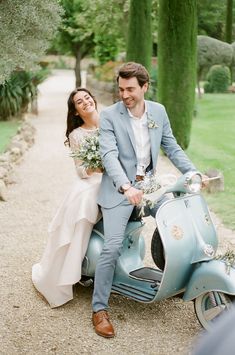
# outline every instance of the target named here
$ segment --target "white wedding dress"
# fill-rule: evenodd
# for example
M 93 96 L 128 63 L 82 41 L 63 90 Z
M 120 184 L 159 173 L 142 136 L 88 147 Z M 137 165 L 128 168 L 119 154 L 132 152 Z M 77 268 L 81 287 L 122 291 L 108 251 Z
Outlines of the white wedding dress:
M 32 280 L 35 287 L 46 299 L 49 303 L 51 307 L 57 307 L 67 302 L 73 298 L 73 284 L 77 283 L 81 278 L 81 266 L 86 251 L 93 226 L 101 216 L 96 201 L 102 174 L 96 173 L 90 176 L 87 175 L 81 161 L 74 159 L 77 172 L 78 178 L 65 198 L 57 212 L 49 227 L 49 238 L 44 252 L 40 262 L 32 266 Z M 72 131 L 69 137 L 70 145 L 72 151 L 78 149 L 80 144 L 86 135 L 97 134 L 96 130 L 87 130 L 80 127 Z

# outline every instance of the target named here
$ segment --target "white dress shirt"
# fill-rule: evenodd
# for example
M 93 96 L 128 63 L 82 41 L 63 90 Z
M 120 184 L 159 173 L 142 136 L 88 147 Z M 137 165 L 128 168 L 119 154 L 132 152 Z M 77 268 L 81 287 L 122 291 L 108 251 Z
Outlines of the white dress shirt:
M 145 111 L 141 118 L 133 116 L 133 115 L 128 108 L 128 113 L 131 118 L 131 122 L 134 133 L 136 143 L 137 161 L 137 171 L 136 175 L 145 175 L 146 168 L 149 166 L 151 159 L 151 152 L 150 139 L 148 127 L 147 116 L 147 112 L 145 107 Z

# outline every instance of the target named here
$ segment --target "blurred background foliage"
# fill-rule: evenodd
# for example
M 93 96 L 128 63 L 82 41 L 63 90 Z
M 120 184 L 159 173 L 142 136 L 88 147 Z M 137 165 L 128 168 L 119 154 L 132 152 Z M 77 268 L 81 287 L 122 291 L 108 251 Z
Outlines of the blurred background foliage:
M 41 80 L 35 79 L 41 75 L 44 79 L 50 68 L 73 68 L 75 72 L 75 86 L 81 86 L 81 64 L 84 59 L 92 65 L 86 69 L 100 81 L 112 82 L 118 67 L 125 61 L 138 61 L 147 67 L 151 76 L 151 83 L 148 95 L 148 99 L 159 100 L 166 105 L 174 132 L 180 145 L 186 150 L 190 141 L 191 125 L 194 109 L 194 81 L 197 73 L 199 95 L 201 90 L 199 83 L 206 80 L 207 74 L 212 65 L 225 65 L 230 72 L 231 81 L 223 87 L 226 92 L 234 79 L 235 46 L 232 42 L 235 37 L 234 17 L 235 13 L 235 5 L 233 0 L 190 0 L 186 2 L 182 0 L 95 0 L 49 0 L 45 2 L 41 0 L 19 0 L 13 1 L 7 0 L 0 3 L 1 24 L 0 83 L 1 100 L 0 105 L 0 120 L 5 120 L 27 109 L 27 103 L 36 98 L 37 86 Z M 175 99 L 176 92 L 184 93 L 185 100 Z M 179 101 L 177 110 L 171 107 L 174 101 Z M 187 18 L 189 28 L 183 27 Z M 53 62 L 48 55 L 58 58 Z M 197 43 L 197 52 L 194 50 Z
M 0 17 L 1 21 L 0 34 L 0 140 L 12 134 L 15 128 L 15 118 L 20 118 L 23 113 L 32 108 L 32 104 L 37 98 L 38 86 L 50 73 L 54 69 L 73 69 L 75 73 L 75 86 L 81 86 L 81 74 L 84 69 L 99 82 L 103 82 L 102 89 L 105 93 L 106 87 L 111 85 L 116 91 L 115 75 L 118 67 L 127 60 L 139 61 L 149 69 L 151 82 L 147 98 L 165 103 L 174 133 L 183 149 L 191 148 L 190 141 L 195 132 L 196 127 L 193 116 L 200 120 L 198 107 L 203 107 L 208 95 L 210 95 L 210 103 L 217 94 L 203 94 L 203 88 L 211 93 L 222 92 L 227 102 L 234 101 L 235 34 L 235 0 L 82 0 L 5 0 L 0 2 Z M 217 114 L 223 115 L 223 101 L 220 96 L 221 109 L 214 113 L 218 123 L 221 118 Z M 198 98 L 195 102 L 195 92 L 198 92 Z M 200 143 L 200 135 L 196 141 Z M 197 78 L 197 89 L 195 82 Z M 228 139 L 225 135 L 224 140 Z

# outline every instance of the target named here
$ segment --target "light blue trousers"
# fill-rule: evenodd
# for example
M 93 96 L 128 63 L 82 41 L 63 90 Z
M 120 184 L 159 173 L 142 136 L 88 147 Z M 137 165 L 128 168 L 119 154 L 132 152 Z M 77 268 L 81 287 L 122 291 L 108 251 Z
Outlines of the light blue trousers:
M 116 262 L 121 253 L 122 245 L 126 227 L 134 207 L 125 199 L 123 203 L 110 209 L 102 208 L 104 228 L 104 233 L 105 239 L 103 248 L 96 267 L 93 297 L 92 302 L 92 307 L 94 312 L 108 308 L 108 301 L 110 296 Z M 160 206 L 168 198 L 164 197 L 162 199 L 158 200 L 154 207 L 149 211 L 152 216 L 155 217 L 157 210 Z

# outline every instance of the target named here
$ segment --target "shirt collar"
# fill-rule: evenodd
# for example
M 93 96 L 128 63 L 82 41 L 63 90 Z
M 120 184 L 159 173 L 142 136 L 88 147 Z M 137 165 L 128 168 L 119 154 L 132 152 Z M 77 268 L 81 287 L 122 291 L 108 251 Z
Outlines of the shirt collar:
M 127 111 L 130 117 L 135 119 L 139 119 L 139 117 L 134 116 L 128 108 L 127 107 Z M 147 116 L 147 106 L 145 101 L 145 110 L 143 114 L 140 118 L 140 119 L 144 117 L 146 114 Z

